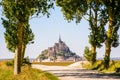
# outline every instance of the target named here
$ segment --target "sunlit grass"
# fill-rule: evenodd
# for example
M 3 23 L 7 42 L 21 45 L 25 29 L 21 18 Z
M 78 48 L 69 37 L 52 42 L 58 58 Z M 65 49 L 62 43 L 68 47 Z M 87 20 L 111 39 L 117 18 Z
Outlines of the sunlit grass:
M 34 62 L 31 64 L 40 64 L 50 66 L 67 66 L 75 62 Z
M 37 70 L 39 69 L 34 69 L 27 66 L 23 66 L 22 68 L 22 72 L 18 75 L 14 76 L 13 73 L 13 66 L 6 66 L 6 63 L 5 65 L 6 61 L 0 61 L 0 80 L 57 80 L 59 79 L 55 76 L 49 73 L 43 71 Z
M 110 64 L 108 69 L 105 68 L 102 60 L 98 60 L 97 62 L 96 60 L 96 63 L 92 65 L 90 64 L 84 64 L 83 67 L 88 69 L 97 70 L 100 72 L 105 73 L 111 73 L 120 72 L 120 61 L 110 61 Z

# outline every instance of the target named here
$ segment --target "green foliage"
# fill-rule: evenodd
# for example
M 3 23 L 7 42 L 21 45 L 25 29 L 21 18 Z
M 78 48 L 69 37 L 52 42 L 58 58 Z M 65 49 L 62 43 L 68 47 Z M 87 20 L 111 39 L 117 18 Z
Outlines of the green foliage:
M 8 49 L 13 52 L 15 51 L 16 45 L 18 43 L 17 32 L 18 22 L 22 22 L 23 24 L 22 28 L 23 27 L 24 27 L 23 30 L 23 37 L 24 41 L 23 39 L 24 44 L 27 44 L 32 42 L 33 44 L 34 34 L 33 35 L 32 31 L 29 27 L 29 18 L 33 16 L 35 13 L 38 17 L 40 15 L 38 14 L 47 15 L 49 18 L 50 12 L 49 14 L 49 9 L 53 8 L 53 0 L 29 0 L 31 1 L 25 0 L 16 1 L 14 0 L 2 0 L 1 3 L 3 10 L 3 14 L 5 15 L 5 19 L 2 18 L 3 22 L 3 25 L 6 30 L 5 34 L 5 38 L 7 46 Z
M 96 63 L 90 66 L 92 67 L 89 69 L 101 71 L 105 68 L 104 67 L 103 62 L 101 61 L 96 61 Z
M 6 64 L 8 66 L 13 66 L 14 64 L 14 60 L 9 60 L 11 61 L 7 61 Z
M 89 28 L 91 31 L 89 37 L 89 43 L 92 44 L 90 45 L 95 47 L 95 52 L 91 51 L 93 52 L 91 54 L 90 50 L 88 54 L 85 54 L 85 56 L 88 55 L 86 56 L 90 55 L 89 56 L 91 55 L 91 59 L 90 59 L 87 57 L 86 57 L 88 61 L 93 61 L 93 63 L 96 59 L 96 47 L 100 47 L 98 48 L 102 47 L 102 44 L 100 44 L 104 42 L 106 38 L 105 29 L 104 27 L 108 21 L 108 18 L 106 16 L 105 7 L 102 3 L 99 2 L 101 1 L 91 0 L 56 0 L 57 7 L 58 6 L 62 7 L 61 8 L 61 12 L 62 11 L 65 18 L 66 19 L 69 21 L 75 20 L 77 24 L 78 23 L 79 23 L 82 18 L 84 18 L 89 22 L 90 28 Z M 87 14 L 87 18 L 86 16 Z M 88 18 L 90 19 L 87 19 Z
M 117 23 L 118 24 L 114 25 L 114 27 L 112 31 L 112 32 L 111 36 L 112 34 L 111 41 L 112 47 L 118 47 L 119 45 L 119 36 L 118 32 L 120 23 L 119 24 Z
M 48 58 L 48 56 L 44 54 L 40 54 L 38 58 L 41 58 L 39 59 L 43 60 Z
M 94 70 L 98 70 L 100 72 L 105 73 L 109 73 L 107 72 L 112 73 L 114 72 L 115 73 L 119 72 L 120 66 L 120 61 L 118 60 L 119 61 L 115 61 L 111 60 L 108 68 L 106 69 L 104 65 L 104 61 L 102 60 L 97 60 L 93 65 L 89 64 L 84 64 L 83 67 L 89 69 Z
M 17 40 L 17 30 L 14 23 L 13 24 L 9 21 L 5 20 L 2 18 L 2 23 L 4 27 L 6 30 L 4 33 L 5 41 L 8 49 L 13 52 L 15 51 L 16 44 L 18 43 Z
M 95 30 L 91 30 L 89 37 L 88 35 L 89 39 L 89 43 L 92 45 L 96 45 L 99 49 L 100 48 L 102 47 L 102 43 L 105 42 L 106 38 L 105 29 L 104 27 L 100 28 L 102 27 L 97 27 Z
M 72 57 L 76 56 L 76 53 L 74 53 L 70 51 L 70 52 L 58 51 L 56 54 L 56 56 L 62 56 L 66 57 L 66 58 L 71 56 Z
M 91 32 L 90 33 L 89 38 L 89 42 L 93 47 L 94 45 L 100 48 L 101 46 L 102 48 L 102 46 L 101 42 L 102 43 L 105 41 L 106 37 L 106 33 L 104 32 L 106 32 L 104 27 L 107 23 L 108 22 L 105 11 L 104 10 L 104 5 L 98 2 L 93 0 L 93 1 L 90 2 L 89 13 L 88 12 L 89 16 L 89 22 L 90 28 L 89 28 Z
M 49 16 L 50 15 L 49 10 L 49 9 L 53 8 L 53 1 L 55 0 L 15 0 L 17 1 L 13 0 L 4 0 L 2 1 L 3 13 L 4 13 L 6 18 L 17 21 L 17 20 L 23 22 L 24 22 L 28 20 L 31 15 L 32 17 L 35 13 L 38 17 L 41 13 L 41 15 L 45 15 Z M 21 18 L 22 17 L 24 18 Z
M 17 27 L 14 25 L 16 24 L 2 18 L 2 23 L 4 27 L 6 30 L 4 33 L 4 35 L 7 47 L 10 51 L 15 52 L 16 45 L 18 44 L 17 31 Z M 24 27 L 23 25 L 23 43 L 26 45 L 33 42 L 34 36 L 35 35 L 31 32 L 33 31 L 31 30 L 29 25 L 25 25 Z
M 42 51 L 42 53 L 36 58 L 41 58 L 39 59 L 43 60 L 48 58 L 48 50 L 46 50 Z
M 84 52 L 84 57 L 88 60 L 86 61 L 91 61 L 91 57 L 92 55 L 89 49 L 89 47 L 85 47 Z
M 31 65 L 30 61 L 28 57 L 27 57 L 23 59 L 23 64 L 21 65 L 25 66 L 26 65 L 31 66 Z
M 21 65 L 25 66 L 27 63 L 27 65 L 31 65 L 31 64 L 28 57 L 27 57 L 23 59 L 23 64 Z M 7 61 L 4 63 L 8 66 L 13 66 L 14 64 L 14 60 L 10 60 L 8 61 Z
M 105 16 L 107 16 L 109 24 L 108 29 L 106 33 L 106 50 L 104 59 L 105 67 L 107 68 L 109 65 L 110 57 L 111 47 L 115 47 L 119 46 L 119 38 L 117 37 L 119 37 L 118 33 L 119 27 L 117 26 L 120 26 L 120 21 L 119 16 L 120 18 L 120 11 L 119 13 L 120 7 L 119 3 L 120 5 L 120 1 L 118 0 L 106 0 L 108 1 L 102 0 L 102 2 L 105 6 L 106 9 L 104 11 L 108 14 Z
M 120 25 L 120 21 L 118 17 L 120 16 L 119 9 L 120 11 L 120 5 L 119 7 L 120 1 L 118 0 L 106 0 L 108 1 L 104 0 L 99 0 L 101 1 L 96 1 L 104 5 L 104 6 L 100 8 L 102 8 L 100 14 L 101 12 L 100 17 L 100 25 L 101 23 L 100 27 L 101 26 L 105 25 L 106 22 L 109 22 L 109 26 L 107 31 L 103 33 L 106 35 L 104 36 L 103 34 L 103 37 L 98 35 L 98 38 L 95 39 L 98 41 L 100 40 L 100 42 L 102 38 L 103 39 L 102 42 L 104 42 L 105 40 L 106 44 L 106 50 L 109 49 L 108 51 L 110 52 L 108 52 L 106 51 L 104 59 L 104 63 L 106 68 L 109 66 L 110 56 L 108 56 L 108 53 L 110 55 L 111 47 L 117 47 L 119 44 L 119 40 L 118 36 L 119 38 L 118 31 L 119 27 L 118 26 Z
M 57 5 L 60 6 L 63 13 L 65 17 L 68 21 L 74 20 L 75 19 L 77 24 L 78 23 L 79 23 L 82 17 L 84 17 L 84 15 L 88 15 L 89 19 L 88 19 L 90 27 L 89 29 L 91 30 L 89 37 L 89 42 L 91 45 L 92 47 L 93 45 L 96 50 L 96 47 L 100 47 L 98 48 L 102 47 L 102 44 L 100 43 L 104 43 L 106 39 L 106 32 L 104 27 L 108 21 L 108 17 L 105 5 L 101 3 L 99 2 L 101 1 L 91 0 L 56 0 Z M 91 61 L 92 63 L 96 61 L 96 52 L 91 51 L 93 52 L 91 53 L 90 51 L 86 53 L 84 53 L 84 55 L 88 61 Z M 91 58 L 89 57 L 90 55 L 91 57 Z
M 65 18 L 66 19 L 69 21 L 74 20 L 75 19 L 77 24 L 78 23 L 79 23 L 82 18 L 82 16 L 84 16 L 87 12 L 88 8 L 87 1 L 85 0 L 56 0 L 57 7 L 58 6 L 62 7 L 61 8 L 61 12 L 62 11 Z
M 6 29 L 6 31 L 5 35 L 7 35 L 5 39 L 6 39 L 6 43 L 8 44 L 8 49 L 14 52 L 16 48 L 17 49 L 19 49 L 16 52 L 15 61 L 14 66 L 15 64 L 14 70 L 15 70 L 14 74 L 16 74 L 20 73 L 21 69 L 20 64 L 21 66 L 22 58 L 24 56 L 23 52 L 24 53 L 22 48 L 23 44 L 25 47 L 27 43 L 32 40 L 34 36 L 33 37 L 33 33 L 31 37 L 31 34 L 30 36 L 31 30 L 29 27 L 29 20 L 32 16 L 36 14 L 36 16 L 39 16 L 39 14 L 43 15 L 47 15 L 48 18 L 50 14 L 49 11 L 49 9 L 53 8 L 53 1 L 55 0 L 2 0 L 1 5 L 2 3 L 3 13 L 5 18 L 1 20 L 3 20 L 3 25 Z M 10 26 L 13 25 L 11 26 L 15 28 L 15 29 L 10 28 L 9 26 Z M 15 32 L 16 30 L 16 34 L 13 33 L 13 31 Z M 6 23 L 4 23 L 4 20 L 6 20 Z M 10 40 L 14 40 L 13 41 L 10 42 Z M 17 37 L 15 38 L 12 37 Z M 11 42 L 13 43 L 12 45 Z M 7 24 L 8 26 L 6 26 Z
M 83 54 L 87 61 L 88 61 L 92 64 L 94 64 L 94 63 L 96 60 L 96 53 L 93 54 L 93 52 L 92 54 L 89 48 L 89 47 L 86 46 L 84 50 L 84 54 Z

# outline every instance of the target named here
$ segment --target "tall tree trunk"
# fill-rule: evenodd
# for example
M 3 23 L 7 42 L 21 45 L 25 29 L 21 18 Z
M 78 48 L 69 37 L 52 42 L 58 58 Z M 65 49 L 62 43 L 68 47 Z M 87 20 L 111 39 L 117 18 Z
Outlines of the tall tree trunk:
M 91 63 L 94 64 L 96 60 L 96 45 L 93 46 L 92 44 L 91 49 L 91 55 L 92 53 L 91 58 Z
M 14 61 L 14 75 L 16 75 L 20 73 L 21 71 L 21 58 L 22 44 L 22 31 L 23 33 L 22 23 L 18 22 L 17 29 L 17 33 L 18 43 L 16 47 Z
M 106 52 L 105 50 L 104 64 L 105 68 L 108 68 L 109 66 L 110 57 L 111 47 L 111 39 L 113 26 L 113 13 L 111 9 L 109 9 L 109 25 L 107 33 L 107 37 L 105 45 L 106 50 L 105 48 Z
M 94 64 L 96 60 L 96 42 L 94 41 L 94 45 L 93 43 L 91 46 L 91 55 L 92 53 L 91 60 L 92 62 L 90 63 Z M 97 27 L 97 11 L 98 11 L 97 7 L 98 9 L 97 5 L 95 9 L 93 9 L 95 14 L 93 15 L 95 15 L 94 22 L 94 26 L 93 24 L 94 30 L 94 34 L 93 37 L 94 35 L 94 40 L 97 39 L 96 38 L 97 33 L 96 35 L 96 33 L 97 29 L 96 31 Z
M 21 57 L 21 65 L 22 65 L 24 57 L 26 46 L 25 44 L 22 44 L 22 48 Z
M 26 48 L 26 44 L 23 40 L 22 44 L 22 48 L 21 57 L 21 66 L 23 62 L 23 61 Z M 28 17 L 25 23 L 27 26 L 29 23 L 29 17 Z M 22 28 L 24 28 L 23 31 L 23 36 L 21 37 L 25 38 L 26 34 L 25 36 L 25 29 L 24 31 L 25 27 Z

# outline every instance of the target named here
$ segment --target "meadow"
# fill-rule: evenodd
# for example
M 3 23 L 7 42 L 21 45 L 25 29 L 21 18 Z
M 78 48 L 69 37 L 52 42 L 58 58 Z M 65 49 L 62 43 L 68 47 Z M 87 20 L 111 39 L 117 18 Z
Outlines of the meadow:
M 75 62 L 34 62 L 31 64 L 38 64 L 50 66 L 67 66 Z
M 104 65 L 102 60 L 97 60 L 93 65 L 89 64 L 84 64 L 83 67 L 87 69 L 96 70 L 97 70 L 102 73 L 119 73 L 120 71 L 120 60 L 112 60 L 110 61 L 109 68 L 106 69 L 104 66 Z
M 37 69 L 34 69 L 28 66 L 29 65 L 22 66 L 22 72 L 19 74 L 14 76 L 13 71 L 13 66 L 12 62 L 8 60 L 9 61 L 0 61 L 0 80 L 59 80 L 57 77 L 52 74 L 51 74 L 47 72 L 42 71 Z

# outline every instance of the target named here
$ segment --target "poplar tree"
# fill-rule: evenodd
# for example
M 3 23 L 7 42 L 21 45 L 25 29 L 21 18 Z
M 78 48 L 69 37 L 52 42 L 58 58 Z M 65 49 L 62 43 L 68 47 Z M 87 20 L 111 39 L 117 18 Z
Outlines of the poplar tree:
M 34 15 L 40 16 L 43 15 L 47 15 L 49 18 L 50 12 L 49 14 L 49 9 L 53 8 L 53 1 L 55 0 L 2 0 L 1 4 L 3 9 L 3 13 L 5 17 L 5 20 L 10 21 L 10 23 L 16 27 L 16 38 L 15 38 L 17 41 L 15 47 L 14 63 L 14 73 L 15 75 L 20 73 L 21 71 L 21 67 L 22 47 L 24 41 L 23 36 L 24 27 L 28 28 L 27 26 L 29 23 L 29 19 Z
M 2 23 L 6 31 L 5 30 L 4 34 L 6 45 L 9 51 L 13 52 L 14 54 L 15 50 L 17 43 L 18 39 L 17 38 L 17 29 L 15 25 L 14 27 L 15 24 L 9 21 L 2 18 Z M 21 63 L 22 65 L 22 61 L 24 57 L 26 46 L 26 45 L 35 42 L 33 41 L 34 39 L 34 35 L 31 29 L 30 28 L 29 24 L 23 27 L 23 37 L 22 46 L 21 59 Z
M 119 3 L 120 5 L 120 0 L 100 0 L 102 3 L 103 4 L 105 5 L 105 9 L 104 12 L 107 12 L 106 16 L 108 19 L 108 28 L 106 34 L 105 48 L 105 52 L 104 61 L 105 68 L 108 68 L 109 66 L 110 59 L 111 47 L 115 47 L 119 46 L 119 37 L 118 32 L 120 24 L 120 7 Z
M 107 21 L 105 16 L 104 15 L 106 14 L 101 14 L 103 11 L 102 6 L 104 6 L 95 0 L 56 0 L 57 5 L 61 7 L 61 11 L 62 11 L 64 16 L 66 20 L 71 21 L 75 19 L 76 23 L 79 23 L 83 17 L 84 18 L 89 22 L 89 24 L 90 28 L 89 28 L 91 31 L 89 37 L 89 41 L 91 45 L 91 55 L 92 55 L 90 60 L 92 64 L 96 61 L 96 47 L 100 47 L 102 46 L 101 43 L 103 43 L 105 40 L 105 31 L 104 26 L 106 25 Z M 86 18 L 86 16 L 88 17 L 90 18 Z M 102 17 L 103 16 L 105 17 Z

